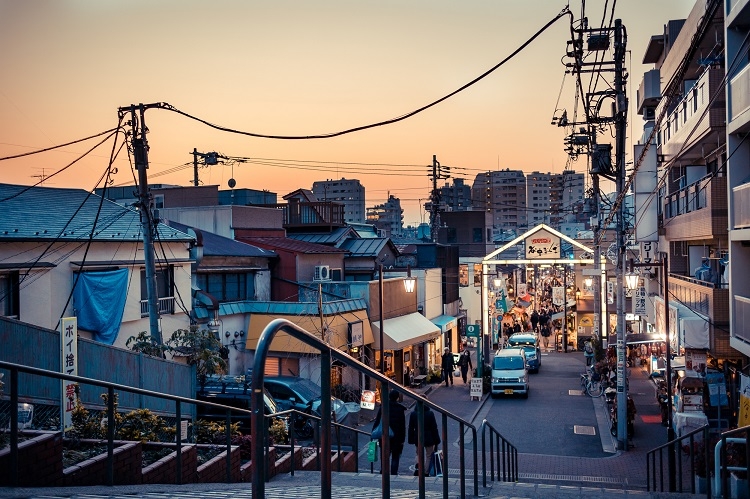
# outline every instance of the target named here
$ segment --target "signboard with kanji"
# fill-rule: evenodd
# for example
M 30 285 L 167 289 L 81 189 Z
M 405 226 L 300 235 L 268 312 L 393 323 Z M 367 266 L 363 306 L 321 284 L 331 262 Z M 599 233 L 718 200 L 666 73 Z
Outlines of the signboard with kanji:
M 633 314 L 639 316 L 646 315 L 646 291 L 645 287 L 639 285 L 636 289 L 633 298 Z
M 525 239 L 525 257 L 528 259 L 560 259 L 560 237 L 553 234 L 545 230 L 540 230 Z
M 364 409 L 373 410 L 375 407 L 376 395 L 376 391 L 364 390 L 363 389 L 361 397 L 360 407 Z
M 60 332 L 61 344 L 61 373 L 71 375 L 78 375 L 77 366 L 78 355 L 77 346 L 77 317 L 69 317 L 61 319 L 61 328 Z M 63 423 L 63 432 L 72 427 L 72 412 L 75 406 L 76 398 L 75 391 L 76 383 L 72 381 L 62 380 L 61 385 L 61 419 Z

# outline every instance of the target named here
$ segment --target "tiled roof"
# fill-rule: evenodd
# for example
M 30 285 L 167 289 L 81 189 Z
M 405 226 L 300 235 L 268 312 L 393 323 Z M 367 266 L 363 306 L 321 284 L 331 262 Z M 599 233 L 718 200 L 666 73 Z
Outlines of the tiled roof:
M 240 301 L 238 302 L 229 302 L 220 304 L 220 315 L 228 315 L 246 313 L 251 313 L 275 315 L 318 315 L 319 311 L 317 302 L 279 302 L 257 301 Z M 367 302 L 362 298 L 342 300 L 323 303 L 323 311 L 324 315 L 332 315 L 341 313 L 359 311 L 359 310 L 366 311 L 367 307 Z
M 200 229 L 192 229 L 200 231 L 202 235 L 203 253 L 206 256 L 223 256 L 246 257 L 263 257 L 272 258 L 278 256 L 275 252 L 252 245 L 248 243 L 238 241 L 228 238 Z M 182 232 L 187 233 L 192 227 L 173 221 L 166 221 L 168 225 Z
M 90 237 L 95 241 L 140 241 L 142 237 L 140 216 L 138 211 L 101 198 L 82 189 L 71 189 L 36 187 L 6 184 L 0 184 L 0 208 L 4 214 L 0 220 L 0 241 L 37 241 L 41 240 L 88 241 Z M 157 226 L 157 241 L 192 241 L 190 236 L 160 222 Z M 96 226 L 92 236 L 95 220 Z
M 311 243 L 283 237 L 238 237 L 237 240 L 267 248 L 285 250 L 307 254 L 334 253 L 347 253 L 346 250 L 324 245 Z

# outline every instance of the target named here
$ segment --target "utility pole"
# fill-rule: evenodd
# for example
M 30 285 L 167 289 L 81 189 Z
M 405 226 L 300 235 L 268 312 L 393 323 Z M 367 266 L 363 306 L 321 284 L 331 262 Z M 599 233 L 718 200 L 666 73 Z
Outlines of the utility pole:
M 446 179 L 450 178 L 450 167 L 448 166 L 442 167 L 436 158 L 436 155 L 433 155 L 432 173 L 429 175 L 432 179 L 433 187 L 431 195 L 430 223 L 431 237 L 432 242 L 437 242 L 437 233 L 440 226 L 440 193 L 437 186 L 438 179 Z
M 626 260 L 626 249 L 624 189 L 626 177 L 625 164 L 625 153 L 627 114 L 628 103 L 625 93 L 626 74 L 624 68 L 624 62 L 626 51 L 626 42 L 623 36 L 623 27 L 620 19 L 616 19 L 614 31 L 615 40 L 614 47 L 614 59 L 615 69 L 614 73 L 616 105 L 615 113 L 615 130 L 616 192 L 623 201 L 619 203 L 617 219 L 617 238 L 618 256 L 616 270 L 617 308 L 617 428 L 618 448 L 626 451 L 628 447 L 627 422 L 627 393 L 625 361 L 626 357 L 625 326 L 625 317 L 624 268 Z
M 158 105 L 148 105 L 141 104 L 118 109 L 120 113 L 130 112 L 131 117 L 132 145 L 136 168 L 138 172 L 138 205 L 143 233 L 144 257 L 150 330 L 151 339 L 157 344 L 162 345 L 162 338 L 159 326 L 159 314 L 155 260 L 153 241 L 156 228 L 151 209 L 152 206 L 147 177 L 148 163 L 148 146 L 146 137 L 147 129 L 144 116 L 147 107 L 154 107 Z

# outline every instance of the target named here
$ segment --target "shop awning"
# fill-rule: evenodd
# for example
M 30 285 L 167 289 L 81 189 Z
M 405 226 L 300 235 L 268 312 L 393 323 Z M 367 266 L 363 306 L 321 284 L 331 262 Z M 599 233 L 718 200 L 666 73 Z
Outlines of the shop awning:
M 456 327 L 457 327 L 457 318 L 449 315 L 440 315 L 440 316 L 430 319 L 431 322 L 440 328 L 441 332 L 445 333 Z
M 349 324 L 361 322 L 363 331 L 363 344 L 367 345 L 373 342 L 373 334 L 365 310 L 356 312 L 347 312 L 329 316 L 324 316 L 324 321 L 326 325 L 325 335 L 325 341 L 335 348 L 341 350 L 348 350 L 349 346 L 348 342 Z M 288 320 L 316 336 L 320 336 L 320 316 L 312 316 L 260 314 L 254 313 L 250 317 L 246 346 L 250 351 L 255 349 L 261 333 L 272 320 L 279 318 Z M 271 343 L 270 350 L 276 352 L 313 353 L 317 352 L 313 348 L 283 332 L 278 332 Z
M 441 331 L 439 327 L 419 313 L 412 313 L 406 315 L 384 320 L 383 324 L 384 333 L 383 350 L 399 350 L 411 345 L 439 337 Z M 374 339 L 374 348 L 379 349 L 380 321 L 372 321 L 371 323 Z
M 631 345 L 635 344 L 654 343 L 664 343 L 665 340 L 664 335 L 657 333 L 633 333 L 629 334 L 626 334 L 626 344 Z M 613 334 L 609 336 L 608 341 L 610 345 L 615 345 L 617 340 L 617 335 Z

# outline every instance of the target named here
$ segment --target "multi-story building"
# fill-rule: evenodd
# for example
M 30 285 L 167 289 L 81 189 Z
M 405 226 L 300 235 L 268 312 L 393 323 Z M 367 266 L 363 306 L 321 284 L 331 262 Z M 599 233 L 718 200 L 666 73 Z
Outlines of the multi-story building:
M 384 203 L 371 207 L 367 209 L 367 223 L 372 224 L 384 231 L 386 237 L 403 237 L 403 210 L 401 207 L 400 200 L 392 195 L 389 195 L 388 200 Z
M 460 178 L 453 178 L 451 184 L 447 183 L 439 189 L 441 209 L 445 211 L 466 211 L 472 209 L 471 187 L 466 184 L 464 179 Z
M 645 274 L 656 277 L 653 282 L 662 282 L 663 272 L 668 272 L 669 292 L 655 298 L 652 320 L 656 331 L 664 333 L 665 306 L 670 309 L 670 330 L 673 349 L 707 351 L 710 359 L 736 359 L 739 353 L 729 346 L 729 294 L 725 274 L 729 241 L 727 229 L 726 102 L 723 84 L 724 72 L 724 10 L 716 0 L 697 0 L 686 21 L 672 21 L 665 25 L 664 33 L 651 37 L 643 62 L 654 64 L 654 69 L 645 74 L 638 93 L 638 110 L 646 119 L 644 138 L 636 148 L 636 155 L 641 162 L 637 177 L 657 187 L 650 194 L 636 186 L 636 240 L 640 245 L 640 258 L 665 258 L 666 268 L 652 268 Z M 649 146 L 644 144 L 654 126 L 656 143 Z M 648 213 L 651 209 L 656 219 L 651 230 Z M 740 178 L 747 179 L 748 168 L 746 164 Z M 741 98 L 748 102 L 746 86 Z M 644 154 L 643 149 L 653 149 L 652 155 Z
M 750 31 L 750 0 L 725 0 L 725 51 L 727 74 L 726 86 L 727 159 L 727 177 L 729 253 L 723 275 L 729 283 L 730 345 L 746 356 L 750 356 L 750 328 L 746 326 L 750 313 L 750 281 L 744 273 L 750 264 L 750 141 L 746 140 L 750 131 L 750 63 L 746 41 Z
M 551 179 L 554 174 L 535 171 L 526 176 L 527 189 L 528 223 L 532 227 L 542 224 L 550 225 L 551 195 Z
M 350 223 L 365 223 L 366 216 L 365 203 L 365 189 L 358 179 L 347 179 L 343 178 L 339 180 L 333 180 L 317 181 L 313 183 L 312 192 L 319 201 L 326 202 L 337 202 L 344 205 L 344 221 Z
M 554 228 L 559 228 L 562 224 L 567 223 L 581 222 L 580 216 L 583 212 L 585 185 L 585 175 L 571 170 L 565 170 L 560 174 L 550 174 L 550 180 L 549 194 L 550 214 L 548 225 Z
M 514 230 L 519 234 L 525 231 L 528 225 L 527 210 L 526 178 L 523 171 L 507 169 L 478 174 L 475 178 L 472 188 L 472 202 L 474 209 L 483 210 L 492 214 L 494 228 L 498 230 Z

